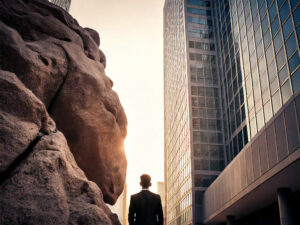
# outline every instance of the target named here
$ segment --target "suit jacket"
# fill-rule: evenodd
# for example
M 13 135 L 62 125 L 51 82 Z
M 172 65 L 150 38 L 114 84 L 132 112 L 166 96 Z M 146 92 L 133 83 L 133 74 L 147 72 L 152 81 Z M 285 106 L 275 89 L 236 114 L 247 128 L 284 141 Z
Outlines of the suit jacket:
M 130 204 L 129 209 L 128 220 L 130 225 L 163 225 L 163 213 L 161 201 L 160 196 L 151 192 L 148 190 L 142 190 L 142 191 L 136 194 L 131 196 Z

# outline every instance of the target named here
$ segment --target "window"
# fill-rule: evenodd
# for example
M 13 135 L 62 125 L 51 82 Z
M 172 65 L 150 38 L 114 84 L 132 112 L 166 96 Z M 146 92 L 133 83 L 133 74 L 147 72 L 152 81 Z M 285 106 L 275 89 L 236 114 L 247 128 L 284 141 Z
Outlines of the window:
M 280 17 L 282 22 L 286 19 L 290 12 L 288 1 L 287 0 L 280 10 Z
M 286 40 L 289 35 L 291 32 L 293 28 L 291 17 L 289 17 L 285 23 L 284 23 L 282 27 L 283 31 L 284 39 Z
M 265 33 L 264 38 L 264 46 L 266 47 L 270 44 L 271 38 L 271 36 L 269 30 Z
M 276 16 L 274 20 L 271 25 L 272 31 L 272 35 L 274 36 L 278 30 L 279 28 L 279 20 L 277 16 Z
M 278 70 L 280 70 L 285 63 L 285 56 L 283 48 L 281 48 L 277 54 L 276 56 L 277 66 Z
M 277 14 L 276 4 L 274 1 L 273 3 L 269 10 L 270 21 L 272 21 Z
M 278 32 L 275 37 L 274 40 L 274 47 L 276 52 L 279 50 L 282 45 L 282 39 L 281 32 Z
M 279 73 L 279 80 L 281 85 L 282 85 L 288 76 L 289 75 L 287 70 L 287 66 L 285 65 L 281 70 Z
M 289 99 L 292 93 L 291 90 L 291 88 L 289 80 L 287 80 L 287 82 L 282 86 L 281 90 L 282 94 L 282 98 L 283 104 Z
M 300 5 L 298 5 L 296 9 L 293 13 L 295 25 L 296 26 L 299 24 L 300 20 Z
M 281 106 L 280 94 L 278 90 L 272 97 L 272 101 L 274 114 L 278 111 Z
M 187 7 L 187 12 L 193 14 L 202 15 L 206 15 L 206 10 L 202 9 L 193 8 Z
M 299 57 L 299 53 L 297 51 L 291 58 L 289 61 L 289 65 L 290 71 L 291 72 L 298 66 L 300 61 Z
M 300 88 L 300 68 L 298 68 L 298 69 L 291 77 L 292 84 L 294 93 L 296 93 Z
M 294 33 L 292 33 L 288 40 L 286 42 L 286 50 L 288 58 L 296 51 L 297 47 L 297 46 Z
M 271 44 L 266 51 L 266 56 L 268 66 L 272 61 L 273 59 L 273 50 Z

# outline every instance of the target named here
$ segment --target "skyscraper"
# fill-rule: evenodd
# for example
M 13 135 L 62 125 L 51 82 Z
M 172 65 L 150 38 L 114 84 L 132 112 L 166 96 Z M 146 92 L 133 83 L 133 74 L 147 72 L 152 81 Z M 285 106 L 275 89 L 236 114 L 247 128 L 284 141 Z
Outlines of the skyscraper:
M 71 0 L 49 0 L 50 2 L 54 4 L 59 6 L 67 11 L 69 11 L 71 2 Z
M 256 179 L 266 183 L 277 180 L 277 184 L 272 188 L 272 193 L 276 193 L 277 188 L 281 188 L 280 179 L 275 173 L 273 168 L 282 164 L 281 172 L 291 176 L 298 170 L 299 156 L 295 156 L 299 150 L 299 107 L 296 103 L 300 87 L 299 51 L 300 19 L 300 10 L 299 1 L 293 0 L 166 0 L 164 8 L 164 110 L 165 132 L 165 178 L 167 198 L 167 224 L 196 224 L 225 222 L 230 208 L 226 208 L 225 202 L 232 201 L 237 191 L 255 184 Z M 289 187 L 293 187 L 292 192 L 297 195 L 300 184 L 291 181 L 282 183 Z M 234 216 L 240 217 L 259 209 L 258 205 L 239 213 Z M 293 160 L 283 166 L 282 160 L 293 156 Z M 267 199 L 270 205 L 277 198 L 275 194 Z M 293 171 L 284 170 L 289 166 L 295 166 Z M 259 188 L 247 194 L 254 194 Z M 268 172 L 270 177 L 263 177 Z M 218 212 L 223 206 L 223 213 Z M 230 207 L 237 207 L 233 203 Z M 211 185 L 219 174 L 217 180 Z M 225 171 L 220 174 L 225 167 Z

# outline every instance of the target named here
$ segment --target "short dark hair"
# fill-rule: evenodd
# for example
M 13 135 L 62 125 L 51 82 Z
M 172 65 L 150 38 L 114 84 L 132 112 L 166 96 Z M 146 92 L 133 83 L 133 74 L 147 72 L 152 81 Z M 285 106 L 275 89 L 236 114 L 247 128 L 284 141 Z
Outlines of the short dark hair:
M 143 188 L 148 188 L 150 185 L 151 181 L 151 177 L 147 174 L 144 174 L 140 176 L 141 184 Z

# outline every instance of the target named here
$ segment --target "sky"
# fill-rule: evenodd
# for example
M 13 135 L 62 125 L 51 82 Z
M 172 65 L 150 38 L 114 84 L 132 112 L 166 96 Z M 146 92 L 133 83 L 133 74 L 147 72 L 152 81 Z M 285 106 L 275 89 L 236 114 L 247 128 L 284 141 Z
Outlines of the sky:
M 127 175 L 128 196 L 140 191 L 139 180 L 140 175 L 147 172 L 152 178 L 153 186 L 149 189 L 155 193 L 157 189 L 156 183 L 164 180 L 164 156 L 163 133 L 163 8 L 164 0 L 72 0 L 70 9 L 70 13 L 79 23 L 82 27 L 89 27 L 97 31 L 100 35 L 101 42 L 100 48 L 105 54 L 107 59 L 106 74 L 111 78 L 114 83 L 113 88 L 118 94 L 128 119 L 128 133 L 125 142 L 125 150 L 128 162 Z

